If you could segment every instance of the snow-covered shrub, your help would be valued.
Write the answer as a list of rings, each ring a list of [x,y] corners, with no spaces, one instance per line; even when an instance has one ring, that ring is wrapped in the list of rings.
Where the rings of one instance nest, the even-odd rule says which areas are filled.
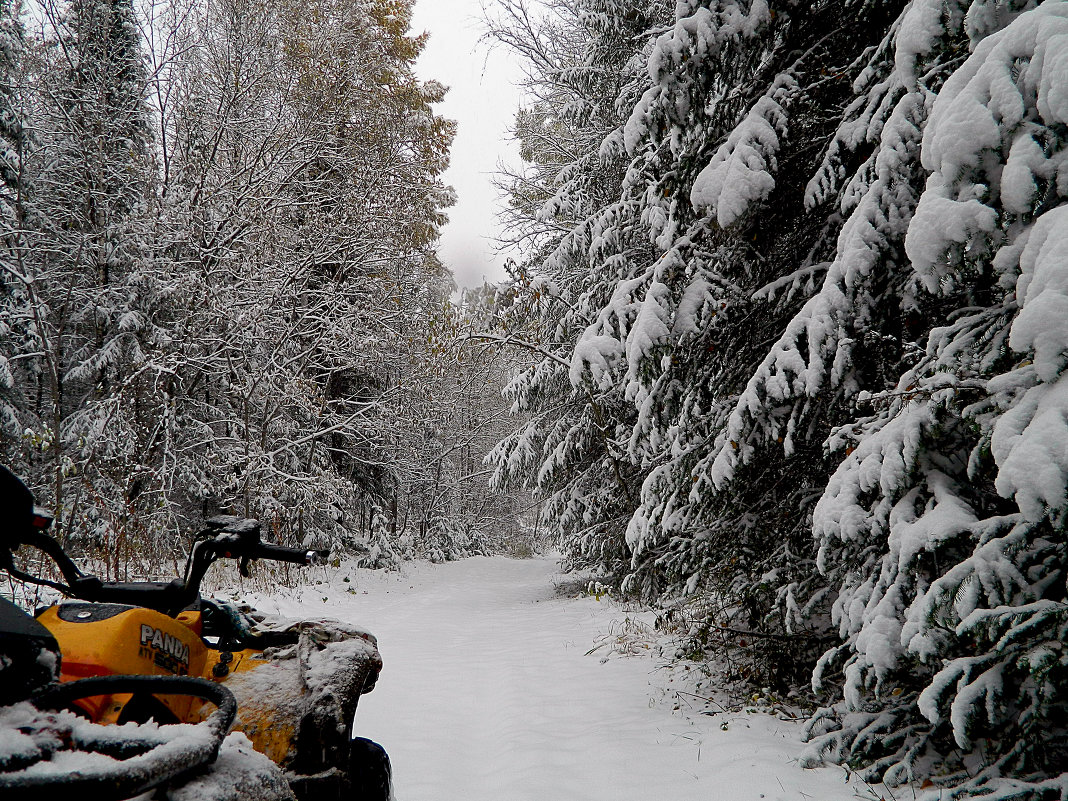
[[[485,555],[489,553],[483,532],[474,529],[460,521],[441,519],[435,519],[431,523],[423,539],[419,554],[433,562],[453,561],[477,555]]]

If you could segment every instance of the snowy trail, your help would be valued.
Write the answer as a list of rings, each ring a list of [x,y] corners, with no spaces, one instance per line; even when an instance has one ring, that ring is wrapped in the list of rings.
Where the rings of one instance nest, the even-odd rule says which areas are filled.
[[[687,716],[673,711],[660,684],[667,681],[650,658],[616,656],[602,662],[602,651],[586,656],[598,637],[626,615],[619,607],[591,598],[557,598],[553,581],[557,569],[552,559],[511,560],[497,557],[472,559],[441,565],[409,564],[400,575],[342,569],[326,583],[306,589],[293,599],[274,599],[283,615],[325,615],[364,625],[376,633],[386,663],[378,687],[361,701],[356,732],[381,742],[393,758],[397,801],[612,801],[746,799],[834,801],[872,797],[865,785],[845,780],[843,770],[804,771],[797,766],[799,725],[763,715]]]

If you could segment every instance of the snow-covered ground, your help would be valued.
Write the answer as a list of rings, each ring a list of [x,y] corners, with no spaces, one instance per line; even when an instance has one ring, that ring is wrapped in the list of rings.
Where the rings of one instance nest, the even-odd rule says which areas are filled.
[[[515,560],[494,556],[438,565],[419,563],[406,565],[400,574],[325,567],[320,584],[255,600],[288,616],[327,615],[374,630],[386,663],[378,687],[361,701],[356,732],[381,742],[392,756],[398,801],[660,801],[721,800],[831,801],[880,798],[878,793],[841,769],[802,770],[798,765],[800,724],[763,714],[735,713],[707,715],[679,706],[669,673],[655,657],[622,655],[607,645],[587,653],[635,615],[609,600],[558,592],[564,578],[551,558]]]

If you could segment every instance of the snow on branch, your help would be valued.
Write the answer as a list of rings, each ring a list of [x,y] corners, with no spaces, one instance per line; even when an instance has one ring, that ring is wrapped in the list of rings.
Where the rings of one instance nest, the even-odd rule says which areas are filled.
[[[1068,121],[1068,94],[1063,77],[1068,73],[1068,6],[1047,2],[1038,9],[1022,15],[1004,31],[981,40],[972,56],[946,82],[936,100],[924,137],[921,162],[931,174],[905,241],[906,252],[925,287],[932,293],[953,285],[944,283],[963,252],[973,257],[993,247],[999,220],[993,203],[1002,194],[1010,199],[1009,211],[1027,211],[1026,199],[1035,197],[1033,172],[1023,168],[1031,163],[1040,175],[1049,171],[1022,137]],[[1012,168],[996,175],[987,166],[1004,153],[1010,154]],[[1029,118],[1031,110],[1038,112],[1038,119]]]
[[[657,111],[665,111],[670,119],[684,118],[689,110],[678,88],[691,80],[690,75],[698,74],[718,56],[725,43],[737,37],[752,37],[772,19],[767,0],[752,0],[746,3],[735,0],[719,0],[708,7],[688,2],[680,3],[676,11],[678,17],[672,29],[657,38],[649,55],[647,70],[652,83],[635,106],[623,130],[623,143],[627,152],[633,155],[649,138]]]
[[[786,134],[787,117],[783,105],[797,82],[785,74],[778,76],[767,96],[761,97],[739,125],[732,130],[727,139],[695,180],[690,195],[691,204],[697,209],[707,208],[712,211],[721,227],[729,227],[748,211],[752,204],[766,199],[775,187],[774,173],[777,168],[776,156],[780,145],[780,138]]]
[[[908,181],[909,155],[918,151],[922,122],[926,115],[927,97],[919,93],[902,96],[882,131],[876,166],[876,177],[857,208],[846,221],[839,236],[836,253],[820,291],[809,300],[795,316],[754,373],[735,406],[725,432],[717,442],[711,478],[719,487],[731,479],[736,466],[747,459],[752,450],[745,443],[752,437],[778,437],[782,425],[768,415],[769,409],[790,405],[831,388],[841,387],[851,372],[851,326],[860,287],[907,229],[914,197]],[[788,431],[783,441],[788,453],[793,445]]]

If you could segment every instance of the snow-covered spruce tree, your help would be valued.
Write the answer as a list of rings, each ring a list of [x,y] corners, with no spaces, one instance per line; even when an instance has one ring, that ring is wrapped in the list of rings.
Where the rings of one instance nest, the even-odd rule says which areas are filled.
[[[816,674],[816,683],[837,684],[835,666],[844,665],[844,702],[814,719],[810,757],[870,764],[869,774],[894,782],[926,775],[954,789],[937,797],[1068,798],[1065,688],[1068,684],[1065,517],[1068,480],[1065,378],[1068,203],[1068,3],[1046,2],[1031,10],[991,3],[955,4],[947,21],[941,4],[914,4],[900,26],[897,61],[922,67],[938,50],[970,46],[936,96],[929,95],[920,162],[928,178],[903,243],[919,291],[951,303],[953,310],[930,335],[925,355],[889,392],[871,397],[872,414],[836,432],[830,444],[848,449],[815,513],[821,567],[839,588],[834,613],[844,644],[825,655]],[[922,92],[924,71],[916,69],[917,87]]]
[[[3,0],[0,4],[0,429],[7,435],[17,436],[19,400],[10,357],[22,351],[20,341],[26,322],[24,277],[19,267],[20,241],[17,233],[21,226],[22,182],[21,157],[24,137],[19,90],[22,56],[24,45],[24,31],[14,2]]]
[[[822,161],[814,143],[832,136],[838,118],[851,100],[850,79],[862,71],[865,48],[876,49],[892,7],[865,2],[841,20],[841,6],[810,4],[802,7],[727,2],[677,5],[675,24],[648,44],[638,77],[624,99],[630,118],[606,134],[600,153],[629,161],[617,199],[589,218],[596,235],[586,257],[613,267],[586,276],[591,302],[571,360],[571,381],[612,388],[622,396],[619,439],[625,446],[622,464],[644,483],[626,535],[635,552],[627,585],[650,597],[701,592],[716,602],[696,633],[700,640],[716,625],[746,629],[764,635],[743,669],[754,680],[799,681],[818,650],[819,620],[810,631],[788,634],[783,613],[796,599],[809,600],[819,588],[806,517],[831,469],[819,452],[824,433],[811,437],[804,427],[787,441],[785,420],[761,453],[726,486],[710,480],[718,444],[742,448],[721,436],[732,405],[790,317],[816,287],[832,255],[840,221],[805,207],[803,188]]]
[[[834,623],[847,642],[827,653],[817,672],[828,689],[843,681],[857,714],[813,746],[817,753],[865,762],[894,780],[931,769],[951,730],[975,780],[959,793],[999,773],[1049,772],[1064,753],[1057,730],[1064,615],[1062,417],[1056,398],[1062,342],[1052,291],[1028,313],[1026,295],[1054,283],[1054,256],[1063,195],[1060,26],[1065,4],[1027,2],[858,2],[846,4],[681,3],[675,25],[649,49],[649,83],[626,127],[605,139],[602,156],[624,147],[632,157],[620,201],[581,218],[598,222],[592,246],[576,248],[575,265],[613,263],[619,273],[587,272],[587,326],[574,347],[561,336],[572,387],[587,381],[635,406],[619,427],[631,429],[624,467],[646,477],[627,535],[635,555],[630,583],[655,596],[665,578],[670,592],[706,592],[735,621],[779,637],[810,629],[791,652],[757,656],[758,677],[797,654],[797,679]],[[536,439],[506,442],[520,469],[552,464]],[[1023,453],[1043,467],[1039,480],[1025,481],[1017,461]],[[1023,443],[1040,429],[1054,442],[1044,454]],[[657,248],[645,260],[628,246],[644,235]],[[536,272],[526,281],[539,292],[560,290]],[[818,540],[808,536],[813,513]]]
[[[35,49],[27,125],[33,129],[34,147],[23,155],[23,171],[34,191],[26,200],[21,233],[27,303],[33,314],[32,337],[15,373],[22,399],[19,428],[24,440],[6,440],[10,448],[23,450],[34,486],[50,486],[48,502],[55,504],[62,526],[75,508],[95,508],[87,528],[103,539],[111,536],[143,501],[146,509],[158,508],[158,498],[136,500],[152,481],[144,465],[144,450],[159,409],[146,363],[163,338],[154,318],[165,294],[154,272],[145,232],[152,208],[153,140],[144,98],[146,75],[138,28],[130,3],[84,1],[61,7],[47,3],[42,10],[48,36]]]
[[[626,457],[626,442],[634,418],[632,407],[609,376],[583,375],[572,357],[576,340],[633,261],[645,261],[651,248],[647,240],[616,224],[628,214],[618,203],[619,186],[626,172],[626,159],[601,147],[606,136],[619,129],[634,99],[652,29],[666,17],[667,3],[629,0],[586,0],[576,3],[505,3],[506,16],[493,27],[492,35],[527,59],[531,105],[517,117],[517,131],[529,169],[510,178],[514,212],[513,237],[533,253],[499,297],[501,338],[543,356],[514,380],[505,393],[528,422],[498,445],[487,459],[496,469],[495,486],[513,482],[535,490],[544,523],[556,530],[571,565],[622,575],[630,559],[623,532],[636,504],[640,477]]]
[[[5,0],[0,5],[0,201],[5,229],[10,229],[14,220],[20,177],[20,167],[22,143],[24,133],[20,110],[19,79],[25,34],[18,13],[16,3],[11,0]]]

